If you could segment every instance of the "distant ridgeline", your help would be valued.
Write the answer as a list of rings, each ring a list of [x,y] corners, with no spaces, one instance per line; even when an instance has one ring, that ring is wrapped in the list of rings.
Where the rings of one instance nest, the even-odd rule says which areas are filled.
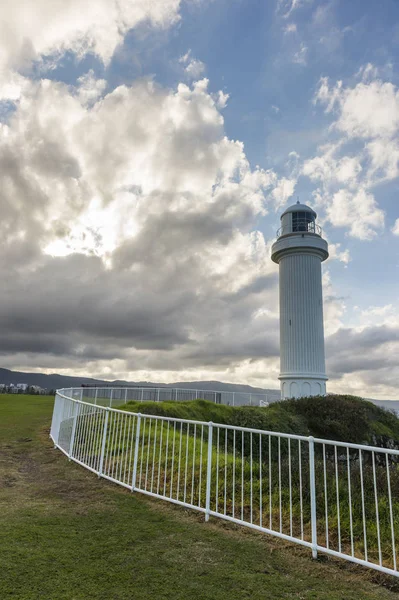
[[[74,377],[55,374],[30,373],[13,371],[0,368],[0,384],[11,384],[24,383],[30,386],[37,385],[48,390],[53,390],[72,387],[79,387],[83,384],[89,385],[124,386],[155,387],[167,387],[232,392],[257,393],[263,393],[267,394],[269,403],[280,399],[280,391],[253,387],[248,385],[240,385],[211,381],[178,382],[167,385],[166,384],[149,382],[130,382],[122,380],[108,381],[97,379],[81,377]]]
[[[239,385],[215,381],[176,382],[169,385],[149,382],[138,382],[116,381],[112,382],[98,379],[66,376],[57,374],[49,374],[18,372],[0,368],[0,384],[12,384],[24,383],[30,386],[38,386],[46,390],[50,393],[57,389],[72,387],[78,387],[84,384],[111,385],[120,386],[165,387],[210,390],[214,390],[230,392],[261,393],[267,394],[267,399],[269,403],[274,403],[280,401],[280,391],[275,389],[267,389],[254,387],[247,385]],[[375,405],[392,410],[399,411],[399,401],[379,400],[370,399]],[[330,396],[331,399],[339,396]]]

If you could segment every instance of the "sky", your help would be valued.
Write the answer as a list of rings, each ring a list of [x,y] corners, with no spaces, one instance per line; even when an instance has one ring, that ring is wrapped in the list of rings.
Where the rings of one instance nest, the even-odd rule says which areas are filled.
[[[314,208],[330,246],[330,258],[323,266],[328,391],[384,399],[398,399],[399,369],[399,84],[396,66],[399,55],[399,6],[396,1],[338,0],[97,0],[83,3],[79,0],[18,0],[0,5],[0,297],[1,366],[11,369],[158,382],[218,380],[270,388],[279,388],[278,268],[269,258],[281,212],[298,199]]]

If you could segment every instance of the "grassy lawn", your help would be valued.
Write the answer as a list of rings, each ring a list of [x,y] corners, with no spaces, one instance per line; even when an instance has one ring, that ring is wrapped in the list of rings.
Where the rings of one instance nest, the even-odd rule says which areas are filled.
[[[0,396],[0,598],[24,600],[149,599],[155,598],[186,599],[281,599],[285,598],[351,600],[398,598],[399,585],[396,580],[344,562],[325,559],[312,561],[309,551],[242,528],[216,521],[205,524],[202,515],[136,494],[102,480],[67,459],[62,453],[54,449],[48,437],[53,398],[38,396]]]

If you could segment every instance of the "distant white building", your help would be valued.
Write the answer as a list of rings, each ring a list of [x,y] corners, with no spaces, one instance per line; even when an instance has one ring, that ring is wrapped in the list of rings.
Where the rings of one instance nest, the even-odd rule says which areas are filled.
[[[47,389],[40,387],[42,386],[35,385],[30,386],[30,388],[33,393],[46,394],[48,393]]]
[[[23,392],[26,392],[28,388],[28,384],[24,383],[18,383],[16,386],[17,389]]]

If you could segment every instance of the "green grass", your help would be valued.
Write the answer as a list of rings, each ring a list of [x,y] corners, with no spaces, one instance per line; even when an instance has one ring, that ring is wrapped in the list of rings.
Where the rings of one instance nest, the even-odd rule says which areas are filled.
[[[129,402],[125,407],[131,411],[147,414],[169,416],[178,418],[217,422],[238,426],[303,435],[312,435],[316,437],[362,444],[385,445],[388,440],[395,440],[399,447],[399,420],[394,414],[363,399],[346,395],[329,395],[325,397],[315,397],[284,401],[273,403],[267,408],[245,406],[239,407],[225,406],[202,400],[186,402]]]
[[[210,508],[258,525],[263,525],[300,538],[302,528],[305,540],[311,541],[309,471],[309,455],[307,443],[264,436],[260,445],[260,435],[229,431],[214,429]],[[207,428],[189,426],[171,423],[170,427],[161,421],[153,421],[150,417],[141,421],[137,483],[139,487],[204,507],[206,489],[207,445]],[[353,544],[355,556],[365,560],[365,552],[360,472],[357,450],[350,454],[350,485],[349,489],[347,451],[338,450],[336,465],[333,447],[326,445],[327,521],[325,516],[324,471],[322,448],[316,443],[315,465],[316,473],[317,532],[319,544],[326,544],[326,527],[328,523],[329,548],[351,554]],[[386,463],[376,460],[376,473],[382,564],[387,567],[394,568]],[[131,435],[120,435],[119,416],[115,412],[108,422],[106,473],[110,476],[115,471],[128,485],[132,475],[123,468],[130,453]],[[363,452],[364,505],[366,520],[365,527],[369,560],[378,564],[379,559],[373,474],[370,453]],[[399,471],[396,464],[389,466],[395,540],[399,539]],[[191,410],[198,417],[199,409],[212,413],[224,409],[205,402],[198,402],[191,406],[157,404],[153,410],[157,412],[180,414]],[[95,461],[99,454],[102,432],[101,426],[95,450],[86,460]],[[86,447],[87,429],[82,421],[84,435],[82,447]],[[302,479],[299,478],[299,452],[300,450]],[[97,428],[94,419],[89,425],[94,432]],[[291,454],[291,487],[290,482],[289,453]],[[188,483],[187,499],[184,491],[186,479]],[[336,486],[336,468],[339,476],[338,490]],[[351,535],[351,516],[353,520],[353,541]],[[325,399],[327,413],[330,399]],[[76,452],[82,444],[75,442]],[[178,475],[181,462],[183,476]],[[281,470],[278,461],[279,453],[281,457]],[[227,414],[231,416],[233,409],[228,409]],[[339,494],[339,516],[337,501]]]
[[[54,450],[48,436],[53,400],[49,397],[0,395],[0,598],[23,600],[153,599],[240,599],[295,598],[325,600],[372,600],[396,598],[399,589],[395,579],[339,561],[324,559],[312,562],[309,551],[242,528],[216,521],[205,524],[202,515],[136,494],[102,480],[67,459],[61,452]]]

